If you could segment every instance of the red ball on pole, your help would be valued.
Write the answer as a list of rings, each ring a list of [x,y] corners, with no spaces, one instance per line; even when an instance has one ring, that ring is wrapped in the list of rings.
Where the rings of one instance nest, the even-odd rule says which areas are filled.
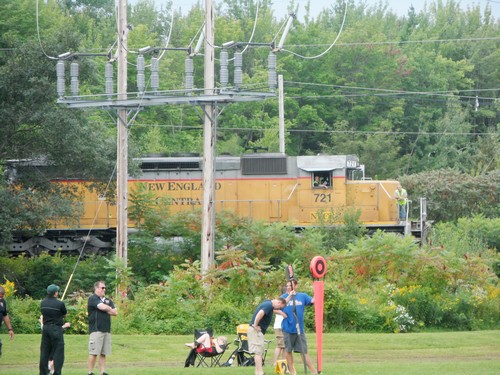
[[[311,260],[310,265],[310,271],[314,279],[319,279],[324,277],[326,273],[326,262],[324,258],[320,256],[316,256]]]

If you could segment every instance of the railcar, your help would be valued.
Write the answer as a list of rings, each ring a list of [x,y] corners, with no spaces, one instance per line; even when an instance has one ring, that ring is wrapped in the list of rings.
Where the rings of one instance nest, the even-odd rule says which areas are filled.
[[[257,153],[240,156],[218,156],[215,161],[215,211],[228,210],[239,216],[274,223],[284,223],[297,229],[321,225],[335,225],[347,210],[359,210],[361,223],[370,231],[381,230],[423,237],[427,227],[425,215],[425,199],[420,202],[420,217],[417,221],[406,220],[402,223],[398,219],[398,211],[394,195],[398,182],[393,180],[371,180],[364,175],[364,169],[356,155],[287,156],[282,154]],[[10,252],[35,254],[41,251],[79,252],[83,247],[86,251],[99,252],[114,251],[114,241],[116,225],[116,208],[113,194],[88,190],[83,182],[78,180],[59,180],[60,183],[75,184],[82,190],[81,214],[73,225],[69,226],[61,222],[57,222],[41,236],[27,238],[19,236],[10,248]],[[202,209],[203,190],[202,157],[193,155],[175,156],[150,156],[137,159],[141,172],[138,177],[129,177],[129,194],[140,189],[149,193],[156,199],[165,198],[171,215],[186,210]],[[132,231],[135,225],[131,220],[127,225]]]

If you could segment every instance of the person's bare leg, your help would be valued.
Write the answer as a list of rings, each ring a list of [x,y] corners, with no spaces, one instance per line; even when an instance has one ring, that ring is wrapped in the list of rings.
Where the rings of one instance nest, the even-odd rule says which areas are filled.
[[[255,366],[255,375],[261,375],[263,374],[262,363],[262,356],[260,355],[255,354],[254,358]]]
[[[211,346],[211,339],[209,334],[207,333],[205,333],[196,339],[194,343],[186,343],[185,345],[193,349],[197,348],[197,344],[203,345],[203,347],[208,348],[212,347]]]
[[[280,358],[281,352],[281,348],[276,347],[278,348],[275,349],[273,361],[273,366],[276,366],[276,364],[279,358]]]
[[[290,374],[295,375],[296,373],[296,369],[295,371],[293,360],[293,356],[291,352],[289,352],[285,351],[285,357],[287,361],[288,367]]]
[[[308,367],[311,372],[311,374],[317,374],[317,371],[313,364],[309,355],[307,354],[305,354],[306,363]]]
[[[196,340],[199,344],[203,345],[203,347],[208,348],[212,347],[211,346],[211,342],[210,335],[207,333],[205,333]]]
[[[99,357],[99,365],[100,373],[101,375],[104,371],[105,373],[106,360],[106,356],[101,354]]]
[[[92,373],[95,366],[96,358],[98,356],[94,355],[89,355],[88,364],[88,372],[89,374]]]

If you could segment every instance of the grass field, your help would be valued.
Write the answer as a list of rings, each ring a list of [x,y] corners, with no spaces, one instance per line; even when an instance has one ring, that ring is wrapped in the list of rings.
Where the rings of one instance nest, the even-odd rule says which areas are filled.
[[[399,334],[370,334],[350,333],[324,334],[323,365],[323,374],[385,374],[430,374],[443,375],[500,374],[500,331],[477,331],[473,332],[454,332]],[[192,336],[139,336],[113,335],[113,354],[109,356],[107,370],[110,375],[120,375],[137,374],[143,375],[172,374],[193,375],[210,374],[253,375],[254,367],[197,368],[183,368],[183,364],[189,350],[183,344],[192,340]],[[0,375],[23,375],[38,374],[38,366],[40,335],[16,335],[15,341],[9,341],[8,336],[2,332],[3,346],[3,355],[0,361]],[[66,335],[66,359],[63,369],[63,375],[87,374],[87,336]],[[273,374],[272,359],[275,346],[272,342],[265,368],[266,374]],[[316,355],[315,335],[308,334],[311,358],[315,361]],[[300,375],[304,373],[300,357],[295,353],[296,367]],[[228,349],[222,360],[225,361],[234,347]],[[265,336],[270,339],[274,337],[272,333]]]

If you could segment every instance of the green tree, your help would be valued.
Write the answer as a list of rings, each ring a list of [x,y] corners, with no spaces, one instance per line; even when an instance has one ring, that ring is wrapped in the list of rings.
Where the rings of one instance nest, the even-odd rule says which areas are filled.
[[[481,213],[490,219],[498,216],[498,202],[500,197],[499,180],[499,175],[498,171],[478,176],[472,176],[454,169],[443,169],[401,177],[400,180],[407,190],[410,197],[427,197],[428,219],[436,221],[455,221],[460,218],[469,217]]]

